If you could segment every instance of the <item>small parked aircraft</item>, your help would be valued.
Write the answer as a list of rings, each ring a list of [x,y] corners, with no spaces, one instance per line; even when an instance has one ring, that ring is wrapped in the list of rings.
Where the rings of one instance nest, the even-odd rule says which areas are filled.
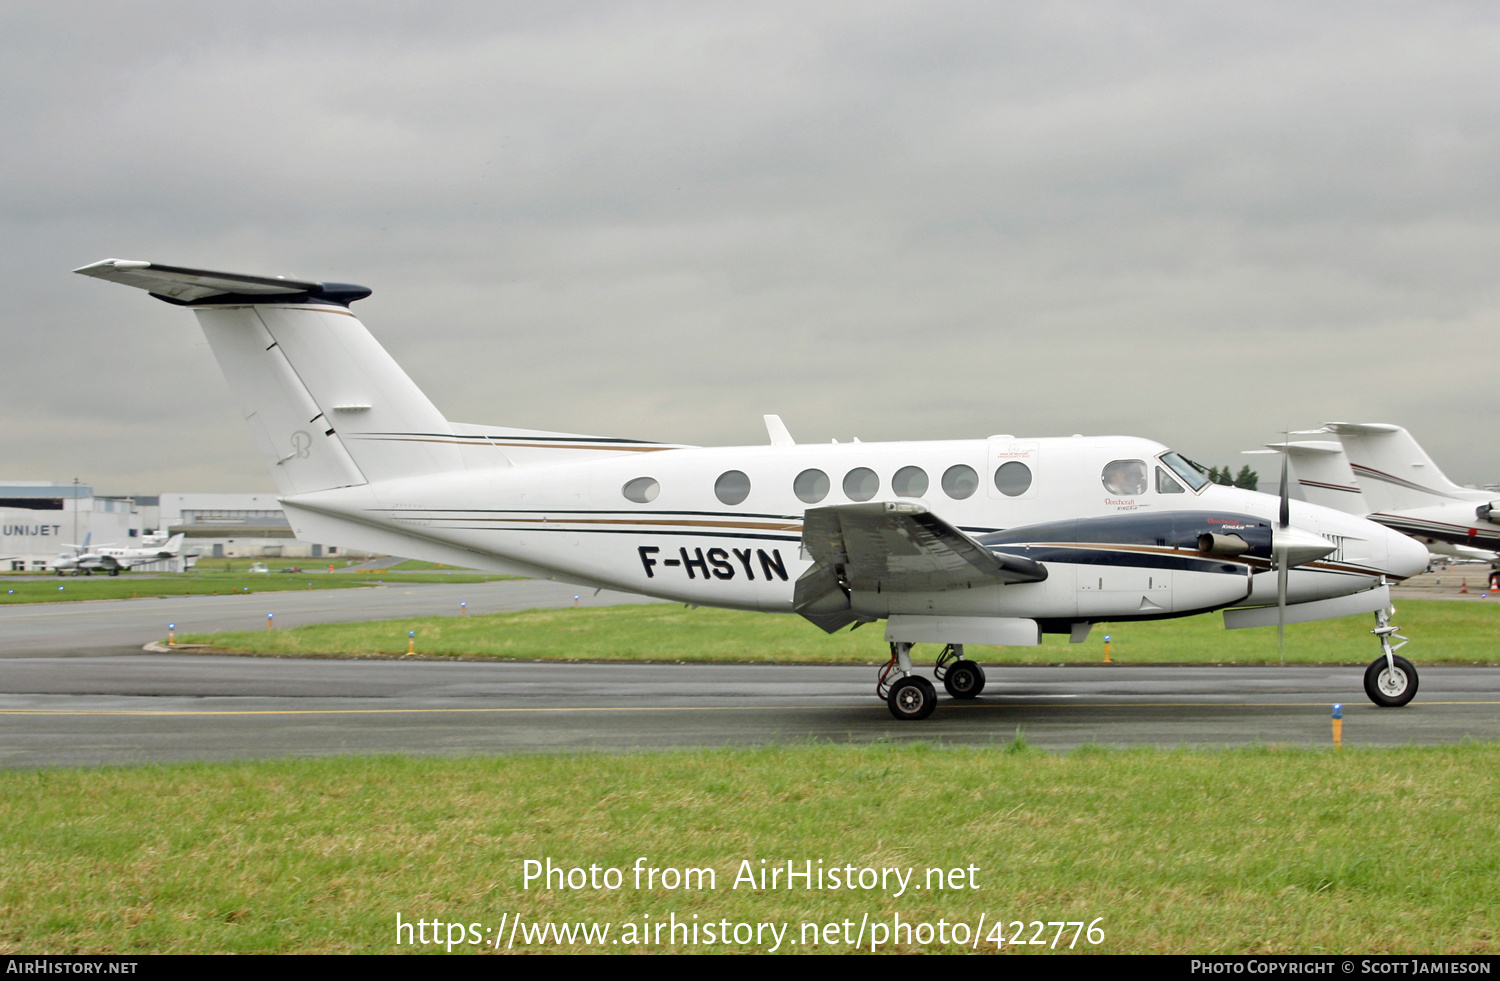
[[[1170,618],[1223,609],[1228,627],[1258,626],[1375,612],[1383,654],[1367,671],[1366,692],[1378,705],[1404,705],[1417,691],[1416,671],[1388,645],[1389,583],[1424,570],[1428,553],[1411,539],[1356,516],[1287,498],[1238,489],[1216,485],[1180,455],[1151,440],[1128,437],[1019,438],[1009,434],[965,441],[797,444],[778,416],[766,416],[769,446],[699,447],[448,422],[348,309],[368,288],[109,259],[78,269],[78,273],[147,290],[161,300],[193,308],[272,472],[288,519],[298,538],[706,605],[800,615],[827,631],[884,620],[892,654],[875,687],[897,719],[922,719],[934,711],[936,688],[911,668],[913,643],[944,643],[935,674],[954,698],[973,698],[985,687],[984,670],[963,655],[965,644],[1037,645],[1043,633],[1064,633],[1081,643],[1095,622]]]
[[[122,571],[128,571],[134,566],[176,557],[180,554],[185,535],[178,533],[160,545],[131,548],[111,546],[89,548],[87,537],[84,545],[77,547],[74,556],[62,552],[51,568],[60,576],[70,572],[76,574],[91,575],[97,571],[116,577]]]

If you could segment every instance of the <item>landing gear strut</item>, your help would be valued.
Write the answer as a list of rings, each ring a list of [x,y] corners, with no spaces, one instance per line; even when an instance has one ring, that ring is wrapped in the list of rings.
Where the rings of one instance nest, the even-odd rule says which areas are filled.
[[[1411,701],[1418,689],[1418,676],[1415,668],[1408,660],[1393,653],[1409,641],[1397,632],[1399,628],[1389,624],[1389,613],[1383,609],[1375,612],[1376,626],[1371,632],[1378,637],[1383,654],[1369,665],[1364,675],[1364,686],[1368,697],[1379,707],[1399,707]],[[1393,645],[1389,642],[1393,635],[1402,642]]]
[[[935,678],[943,682],[949,695],[956,699],[971,699],[979,695],[984,689],[986,678],[982,668],[977,663],[964,659],[963,644],[948,644],[939,655],[934,671]]]
[[[893,716],[899,721],[918,721],[931,715],[936,705],[936,694],[934,686],[924,678],[911,673],[910,654],[912,643],[894,643],[890,644],[891,658],[878,676],[876,692],[878,697],[885,699]],[[893,674],[899,674],[895,681],[890,680]]]

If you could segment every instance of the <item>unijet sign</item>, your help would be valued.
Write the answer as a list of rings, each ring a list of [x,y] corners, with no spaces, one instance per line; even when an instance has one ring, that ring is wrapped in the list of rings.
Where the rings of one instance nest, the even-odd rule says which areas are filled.
[[[62,540],[62,525],[23,519],[14,520],[7,517],[0,519],[0,553],[54,553],[65,544]]]

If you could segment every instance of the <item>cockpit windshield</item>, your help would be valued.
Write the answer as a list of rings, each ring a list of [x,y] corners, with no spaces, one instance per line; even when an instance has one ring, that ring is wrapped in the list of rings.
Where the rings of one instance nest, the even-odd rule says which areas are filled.
[[[1209,478],[1174,451],[1161,455],[1160,460],[1196,492],[1201,491],[1209,482]]]

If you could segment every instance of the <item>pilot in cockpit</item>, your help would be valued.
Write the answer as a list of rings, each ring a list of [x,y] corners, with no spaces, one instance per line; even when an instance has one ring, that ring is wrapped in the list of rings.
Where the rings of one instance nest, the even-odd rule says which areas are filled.
[[[1144,494],[1147,488],[1147,469],[1145,463],[1139,460],[1117,460],[1106,465],[1102,473],[1102,480],[1105,487],[1111,494],[1130,495]]]

